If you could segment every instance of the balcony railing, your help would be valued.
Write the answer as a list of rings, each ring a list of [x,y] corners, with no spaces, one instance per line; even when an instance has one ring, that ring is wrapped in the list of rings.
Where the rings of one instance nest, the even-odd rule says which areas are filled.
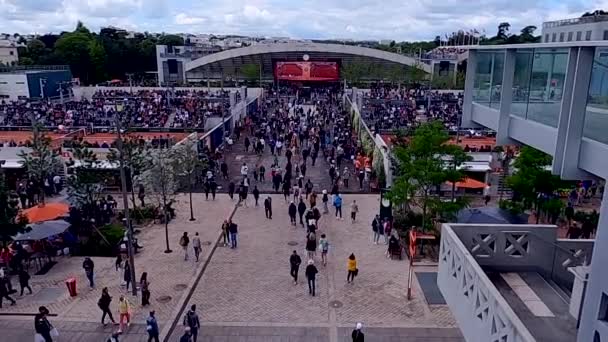
[[[522,342],[535,342],[535,339],[498,291],[466,247],[449,225],[444,224],[442,228],[438,281],[439,287],[457,321],[466,340],[470,342],[505,341]]]

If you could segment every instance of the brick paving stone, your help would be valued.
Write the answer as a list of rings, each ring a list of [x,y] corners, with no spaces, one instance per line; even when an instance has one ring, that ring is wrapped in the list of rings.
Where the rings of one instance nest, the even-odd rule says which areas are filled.
[[[191,237],[198,231],[202,241],[216,241],[222,221],[229,213],[234,203],[229,200],[227,195],[219,195],[216,201],[205,201],[203,194],[194,194],[193,199],[196,221],[189,221],[189,206],[186,195],[177,196],[177,218],[169,223],[169,240],[173,253],[165,255],[165,240],[164,225],[156,224],[141,228],[141,232],[137,237],[144,248],[135,258],[137,278],[146,270],[149,275],[151,298],[151,306],[144,308],[140,306],[140,298],[135,298],[128,294],[133,309],[132,322],[143,322],[149,310],[154,309],[161,328],[166,321],[172,318],[173,311],[182,296],[187,293],[188,289],[177,291],[173,287],[178,284],[189,285],[196,274],[197,267],[201,267],[211,247],[203,246],[200,262],[195,264],[193,250],[189,250],[190,258],[187,262],[183,260],[183,252],[178,244],[179,238],[186,230]],[[0,313],[35,313],[39,305],[46,305],[51,312],[60,315],[54,320],[64,322],[99,322],[101,314],[96,304],[99,298],[101,289],[107,286],[113,299],[111,308],[117,320],[118,297],[122,294],[128,295],[126,289],[121,287],[122,271],[116,272],[113,258],[94,257],[96,288],[90,291],[82,267],[83,257],[62,257],[46,276],[33,276],[31,281],[35,294],[43,287],[56,287],[64,290],[62,295],[51,303],[34,301],[35,296],[17,297],[18,302],[16,306],[4,306]],[[69,297],[65,288],[64,280],[72,276],[76,277],[78,284],[78,295],[75,299]],[[161,296],[172,296],[171,301],[161,304],[157,299]]]
[[[302,281],[295,287],[289,275],[289,256],[295,248],[305,262],[305,228],[290,226],[287,211],[287,205],[281,195],[270,195],[273,199],[273,220],[266,220],[263,207],[239,207],[233,219],[239,226],[238,249],[222,248],[217,249],[199,285],[194,291],[190,304],[197,304],[204,325],[240,324],[273,325],[350,325],[362,320],[367,326],[380,327],[388,326],[444,328],[447,323],[428,308],[416,279],[414,278],[414,299],[407,302],[406,291],[408,261],[388,260],[385,255],[386,246],[372,244],[371,221],[379,206],[379,197],[374,195],[344,195],[344,220],[336,220],[331,213],[320,220],[320,233],[325,232],[331,244],[327,268],[320,265],[320,255],[314,259],[320,272],[318,276],[318,296],[313,298],[308,295],[307,285]],[[357,256],[360,273],[353,284],[346,284],[346,259],[352,251]],[[360,212],[357,222],[351,224],[349,217],[350,204],[354,198],[358,201]],[[340,308],[334,309],[329,306],[330,300],[340,300],[344,305]],[[288,246],[289,241],[299,242],[296,247]],[[299,275],[302,280],[304,268],[302,264]]]

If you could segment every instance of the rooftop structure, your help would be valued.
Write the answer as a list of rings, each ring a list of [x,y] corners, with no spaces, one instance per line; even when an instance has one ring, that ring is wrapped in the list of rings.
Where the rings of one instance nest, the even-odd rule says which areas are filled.
[[[496,131],[497,145],[523,143],[553,156],[552,172],[563,179],[574,180],[595,179],[608,179],[608,117],[607,113],[608,85],[608,42],[585,41],[581,42],[480,46],[470,48],[463,103],[462,127],[474,127],[481,125]],[[608,244],[608,236],[605,231],[608,225],[608,191],[604,190],[604,199],[601,206],[596,242],[590,269],[588,282],[585,286],[584,298],[577,335],[577,342],[598,341],[608,339],[608,327],[606,323],[608,300],[608,275],[604,270],[604,265],[608,260],[608,251],[599,247]]]
[[[594,15],[575,18],[565,19],[554,21],[544,22],[542,26],[542,42],[546,43],[551,42],[589,41],[593,41],[608,40],[608,15]]]

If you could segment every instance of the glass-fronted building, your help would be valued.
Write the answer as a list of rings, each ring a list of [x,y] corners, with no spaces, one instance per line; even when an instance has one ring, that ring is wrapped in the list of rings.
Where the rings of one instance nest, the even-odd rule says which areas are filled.
[[[564,179],[580,180],[585,179],[608,179],[608,41],[579,41],[577,42],[484,46],[472,47],[469,53],[463,108],[463,127],[483,126],[496,130],[498,144],[520,143],[534,147],[553,156],[552,172]],[[608,249],[602,247],[608,245],[608,193],[605,189],[591,267],[590,278],[586,291],[577,341],[608,341],[608,273],[603,270],[604,264],[608,263]]]

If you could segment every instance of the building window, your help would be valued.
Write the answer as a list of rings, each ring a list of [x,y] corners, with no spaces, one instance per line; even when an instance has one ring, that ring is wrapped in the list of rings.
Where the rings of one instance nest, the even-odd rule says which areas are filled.
[[[549,42],[549,34],[545,34],[545,37],[544,42]]]
[[[605,30],[603,34],[603,40],[608,40],[608,30]]]
[[[9,51],[9,53],[11,56],[14,55],[14,51]]]
[[[573,37],[573,32],[568,32],[567,41],[570,41],[568,42],[572,41]]]
[[[599,310],[598,316],[598,320],[606,322],[608,322],[608,296],[606,293],[602,293]]]
[[[26,83],[24,82],[15,82],[15,84],[17,84],[22,85]]]
[[[580,31],[578,31],[576,37],[576,41],[581,41],[582,36],[582,32]]]
[[[591,39],[591,37],[592,31],[586,31],[585,41],[586,39],[586,41],[590,41]]]
[[[556,37],[557,37],[556,33],[553,33],[552,36],[552,40],[550,41],[555,42],[556,42]]]
[[[559,36],[559,42],[564,42],[565,34],[564,32],[561,32]]]
[[[2,81],[0,81],[0,84],[8,84],[8,82]]]

